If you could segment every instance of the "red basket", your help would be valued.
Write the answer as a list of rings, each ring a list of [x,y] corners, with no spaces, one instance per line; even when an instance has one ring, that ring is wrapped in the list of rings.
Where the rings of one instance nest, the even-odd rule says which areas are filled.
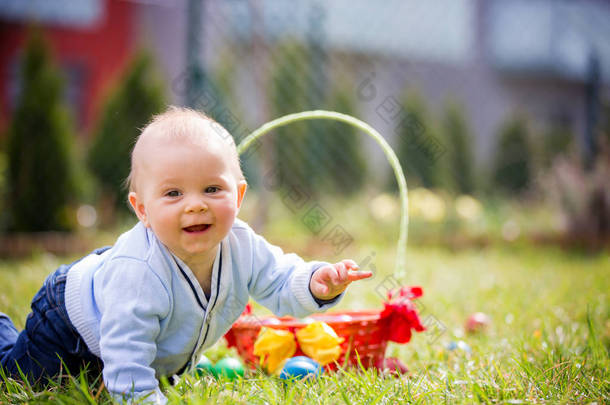
[[[406,343],[410,341],[413,331],[421,332],[425,330],[419,318],[416,307],[412,301],[422,296],[423,292],[421,287],[405,287],[388,291],[388,297],[383,310],[370,310],[350,311],[313,314],[309,318],[315,321],[321,321],[330,325],[339,336],[344,338],[341,348],[341,354],[337,362],[341,366],[359,365],[359,360],[364,368],[372,367],[383,368],[386,348],[389,340],[399,343]],[[258,337],[261,327],[287,330],[294,334],[298,330],[305,327],[310,321],[288,317],[277,317],[273,316],[259,317],[251,315],[251,307],[249,303],[245,310],[225,336],[230,347],[235,347],[242,358],[252,366],[258,365],[258,358],[253,354],[254,344]],[[304,355],[297,343],[297,350],[295,355]],[[336,364],[330,363],[325,368],[336,369]]]
[[[383,361],[388,341],[384,331],[387,318],[380,318],[381,310],[365,310],[363,311],[352,311],[318,314],[311,315],[309,318],[329,324],[339,336],[345,339],[341,346],[341,355],[337,362],[342,366],[351,365],[358,365],[358,357],[365,368],[376,366]],[[278,318],[273,316],[261,317],[246,315],[239,318],[225,336],[230,347],[236,347],[240,356],[252,366],[258,365],[258,358],[253,353],[254,344],[262,326],[278,329],[287,330],[293,333],[307,325],[307,321],[289,317]],[[297,351],[294,356],[303,354],[297,344]],[[337,368],[334,363],[325,366],[330,369]]]

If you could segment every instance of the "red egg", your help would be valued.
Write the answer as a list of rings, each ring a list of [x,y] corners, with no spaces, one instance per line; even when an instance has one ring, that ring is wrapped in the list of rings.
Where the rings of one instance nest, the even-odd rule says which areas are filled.
[[[381,359],[376,362],[375,366],[379,371],[384,373],[399,374],[405,374],[409,372],[408,367],[398,358],[391,357],[389,358],[385,358]]]
[[[470,333],[475,333],[484,331],[489,325],[491,321],[488,315],[484,313],[480,312],[476,312],[469,317],[466,322],[465,327],[466,331]]]

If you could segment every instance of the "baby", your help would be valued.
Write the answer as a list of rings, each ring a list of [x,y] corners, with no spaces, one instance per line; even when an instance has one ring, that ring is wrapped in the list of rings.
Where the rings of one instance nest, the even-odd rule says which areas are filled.
[[[138,224],[118,238],[114,246],[100,249],[72,264],[62,266],[49,276],[33,300],[24,331],[19,334],[9,317],[0,313],[0,362],[9,375],[19,377],[21,371],[31,380],[58,375],[65,368],[72,373],[83,367],[102,373],[106,387],[115,398],[132,400],[145,397],[152,402],[165,403],[166,399],[159,389],[158,377],[182,373],[195,365],[200,354],[223,336],[243,311],[250,296],[279,316],[289,314],[298,317],[325,310],[336,303],[351,282],[372,276],[370,272],[360,271],[352,260],[344,260],[338,263],[306,262],[294,254],[287,254],[258,235],[244,222],[236,218],[247,188],[233,139],[220,125],[201,113],[188,109],[173,107],[155,117],[144,129],[133,148],[128,199],[139,220]]]

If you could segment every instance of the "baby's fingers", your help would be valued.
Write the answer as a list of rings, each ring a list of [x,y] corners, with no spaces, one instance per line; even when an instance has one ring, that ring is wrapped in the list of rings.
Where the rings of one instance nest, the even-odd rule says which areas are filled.
[[[324,279],[324,277],[319,278],[321,279],[312,279],[310,287],[311,287],[312,292],[317,293],[323,295],[327,294],[330,291],[328,286],[327,283],[330,282],[330,279]]]
[[[331,278],[331,280],[335,285],[339,285],[345,283],[348,279],[348,274],[349,270],[348,269],[343,262],[340,262],[334,265],[335,272]]]
[[[348,271],[347,276],[348,280],[351,282],[371,277],[373,272],[369,271]]]
[[[350,259],[345,259],[341,261],[346,267],[349,270],[358,270],[359,268],[358,264],[354,261]]]

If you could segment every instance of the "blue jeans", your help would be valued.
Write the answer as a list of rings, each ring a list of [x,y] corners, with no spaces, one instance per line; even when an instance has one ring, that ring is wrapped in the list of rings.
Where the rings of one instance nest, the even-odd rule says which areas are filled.
[[[0,312],[0,363],[9,377],[20,379],[22,373],[30,383],[44,382],[61,374],[76,373],[83,369],[99,375],[102,369],[102,360],[89,351],[84,341],[70,321],[67,312],[64,298],[67,273],[76,262],[68,265],[63,265],[48,276],[42,287],[34,297],[31,304],[32,312],[27,316],[25,329],[19,334],[10,318],[4,314]],[[94,253],[100,254],[108,248],[97,249]]]

